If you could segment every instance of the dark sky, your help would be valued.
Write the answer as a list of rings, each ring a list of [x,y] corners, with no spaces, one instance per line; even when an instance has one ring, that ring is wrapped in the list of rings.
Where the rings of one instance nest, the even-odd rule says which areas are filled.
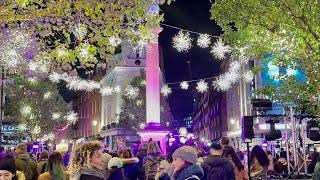
[[[165,75],[167,83],[184,81],[190,79],[190,72],[188,66],[187,61],[191,61],[191,71],[192,79],[198,79],[210,77],[217,75],[219,72],[219,62],[213,58],[213,57],[210,53],[210,48],[203,49],[195,45],[198,35],[194,34],[190,34],[194,38],[193,47],[187,53],[180,53],[172,47],[172,38],[179,30],[163,26],[163,32],[160,33],[159,42],[162,47],[165,66]],[[221,29],[216,25],[214,21],[210,20],[210,10],[211,4],[209,0],[177,0],[170,5],[162,6],[161,8],[165,16],[165,20],[163,23],[192,31],[214,35],[220,35]],[[175,118],[178,119],[192,113],[193,95],[196,95],[191,90],[187,91],[180,89],[179,83],[176,85],[172,85],[173,93],[169,97],[171,110]]]

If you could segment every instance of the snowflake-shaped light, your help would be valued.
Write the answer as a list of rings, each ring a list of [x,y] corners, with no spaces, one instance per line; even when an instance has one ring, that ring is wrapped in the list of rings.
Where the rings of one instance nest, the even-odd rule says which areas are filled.
[[[202,93],[208,90],[208,83],[203,80],[202,80],[198,82],[197,85],[196,89],[200,92]]]
[[[109,42],[111,46],[116,47],[121,44],[121,39],[117,37],[112,36],[112,37],[109,38]]]
[[[191,38],[189,33],[184,33],[183,31],[179,31],[179,33],[175,36],[173,38],[173,47],[177,49],[178,52],[187,52],[192,46],[192,38]]]
[[[187,81],[184,81],[180,83],[181,90],[182,89],[187,90],[189,87],[189,85]]]
[[[216,57],[221,60],[224,59],[226,54],[231,52],[232,49],[231,46],[227,45],[224,44],[222,40],[223,39],[218,39],[218,41],[216,42],[212,48],[211,53]]]
[[[128,86],[125,91],[125,96],[126,96],[130,99],[135,99],[139,94],[139,88],[137,87]]]
[[[229,71],[234,72],[236,72],[240,70],[241,68],[241,63],[238,61],[232,61],[229,66]]]
[[[254,73],[253,75],[252,71],[248,70],[250,71],[246,71],[243,75],[243,78],[245,82],[252,82],[252,81],[254,78]]]
[[[120,93],[121,91],[121,87],[117,85],[117,86],[114,87],[114,92],[116,93]]]
[[[22,114],[22,115],[26,115],[30,114],[32,109],[31,108],[31,107],[27,105],[23,107],[22,108],[20,111]]]
[[[211,39],[211,37],[207,34],[201,34],[198,39],[197,42],[198,46],[202,48],[206,48],[209,47]]]
[[[86,25],[82,24],[77,24],[79,25],[76,25],[74,30],[73,32],[76,37],[80,40],[84,38],[87,33],[87,29]]]
[[[223,75],[223,79],[224,79],[230,82],[231,84],[237,82],[240,77],[240,73],[237,71],[230,71],[228,72]]]
[[[69,111],[71,112],[68,112],[65,118],[68,122],[74,124],[78,119],[78,114],[73,111]]]
[[[106,87],[102,87],[100,90],[100,94],[101,92],[102,96],[107,96],[112,95],[113,91],[113,88],[109,86],[104,86]]]
[[[231,86],[231,82],[224,78],[224,76],[219,76],[221,77],[218,77],[216,81],[213,82],[214,85],[216,89],[223,91],[224,91],[228,90]]]
[[[55,120],[59,119],[61,117],[60,113],[53,113],[52,115],[52,119]]]
[[[172,89],[167,85],[166,85],[161,88],[161,92],[163,95],[163,96],[167,97],[168,95],[172,93]]]

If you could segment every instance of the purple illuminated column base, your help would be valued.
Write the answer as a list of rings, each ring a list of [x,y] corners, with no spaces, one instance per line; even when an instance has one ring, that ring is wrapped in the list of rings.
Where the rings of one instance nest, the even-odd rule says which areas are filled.
[[[139,134],[141,138],[141,142],[144,143],[149,142],[151,138],[153,142],[154,141],[159,141],[160,143],[160,147],[164,156],[166,153],[166,145],[168,138],[168,136],[167,136],[170,132],[162,128],[160,124],[156,123],[148,123],[145,128],[145,129],[137,133]]]

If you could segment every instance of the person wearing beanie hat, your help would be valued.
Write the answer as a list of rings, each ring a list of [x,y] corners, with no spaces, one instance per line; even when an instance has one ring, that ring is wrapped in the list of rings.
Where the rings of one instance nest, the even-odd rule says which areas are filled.
[[[174,169],[174,173],[173,175],[175,180],[186,180],[184,179],[191,180],[199,180],[201,179],[203,175],[203,171],[200,166],[196,164],[197,162],[198,155],[197,154],[197,150],[194,148],[190,146],[182,146],[175,151],[172,156],[173,156],[173,160],[172,165]]]

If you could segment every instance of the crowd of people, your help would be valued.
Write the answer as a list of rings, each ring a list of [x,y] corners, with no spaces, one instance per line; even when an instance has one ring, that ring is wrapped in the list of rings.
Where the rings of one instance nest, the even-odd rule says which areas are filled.
[[[54,151],[49,152],[45,150],[38,154],[38,157],[34,156],[28,152],[27,145],[23,144],[18,145],[13,153],[7,153],[0,161],[0,180],[69,180],[151,180],[232,180],[249,180],[249,176],[258,179],[264,179],[276,173],[283,174],[287,173],[287,154],[284,150],[280,153],[280,157],[274,158],[273,154],[264,150],[259,146],[254,146],[251,150],[248,158],[245,153],[233,148],[229,145],[229,141],[226,137],[222,137],[219,143],[212,143],[207,153],[193,145],[183,145],[171,150],[164,156],[157,142],[153,141],[141,145],[138,151],[135,151],[130,148],[125,148],[116,152],[107,152],[101,143],[93,141],[86,142],[77,146],[70,155],[67,153],[63,156],[60,152]],[[320,180],[320,169],[319,154],[315,153],[314,162],[308,164],[316,180]]]

